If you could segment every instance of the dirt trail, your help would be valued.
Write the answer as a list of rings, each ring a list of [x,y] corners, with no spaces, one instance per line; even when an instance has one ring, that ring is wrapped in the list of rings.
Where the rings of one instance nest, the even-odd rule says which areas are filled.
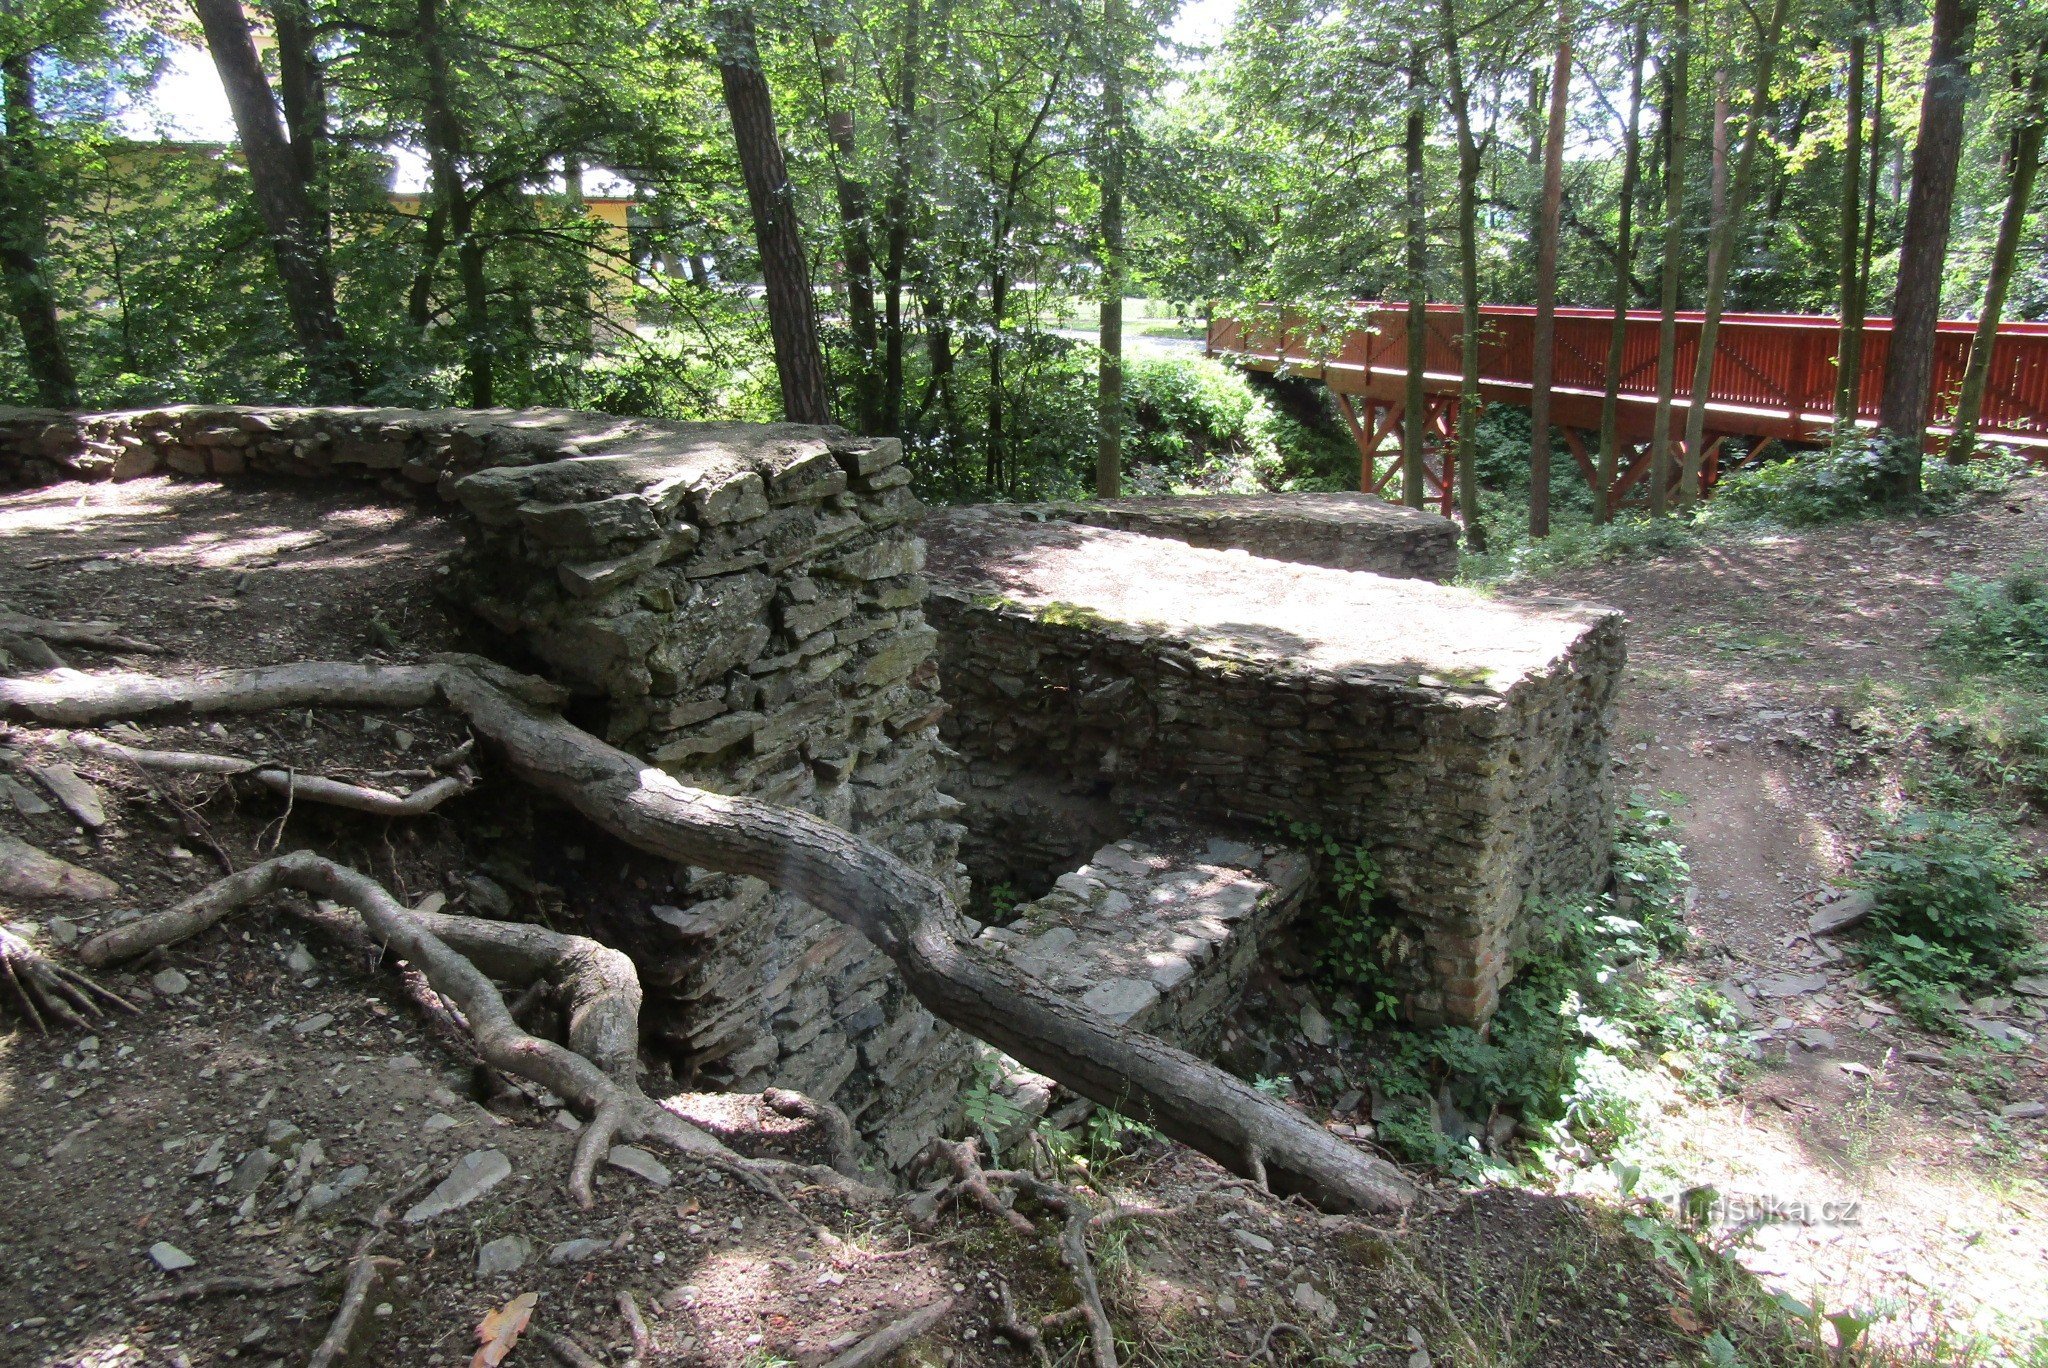
[[[2048,1120],[2002,1114],[2048,1098],[2043,1002],[2022,997],[1975,1003],[1956,1037],[1920,1032],[1869,991],[1831,940],[1809,935],[1809,919],[1846,881],[1877,804],[1894,797],[1882,768],[1860,763],[1848,716],[1873,688],[1923,686],[1940,676],[1930,648],[1957,572],[1988,575],[2040,559],[2048,541],[2048,481],[2034,480],[2000,500],[1925,523],[1878,522],[1736,541],[1662,559],[1573,572],[1542,588],[1617,604],[1631,615],[1631,658],[1617,733],[1622,787],[1675,814],[1696,880],[1690,972],[1724,990],[1748,1014],[1761,1058],[1735,1098],[1711,1105],[1675,1103],[1641,1148],[1647,1169],[1670,1189],[1711,1182],[1724,1198],[1716,1228],[1724,1233],[1760,1218],[1738,1255],[1769,1284],[1827,1308],[1890,1311],[1880,1335],[1928,1346],[2040,1324],[2048,1275]],[[2042,847],[2039,825],[2023,833]]]

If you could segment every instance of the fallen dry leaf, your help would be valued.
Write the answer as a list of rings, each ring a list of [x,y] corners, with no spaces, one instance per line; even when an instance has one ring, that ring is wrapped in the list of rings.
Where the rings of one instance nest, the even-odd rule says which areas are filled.
[[[501,1307],[486,1314],[475,1328],[480,1347],[473,1357],[470,1368],[497,1368],[516,1345],[520,1335],[528,1325],[539,1296],[537,1290],[514,1297]]]
[[[1680,1331],[1692,1335],[1700,1334],[1704,1329],[1704,1323],[1690,1310],[1684,1307],[1674,1305],[1666,1308],[1669,1318]]]

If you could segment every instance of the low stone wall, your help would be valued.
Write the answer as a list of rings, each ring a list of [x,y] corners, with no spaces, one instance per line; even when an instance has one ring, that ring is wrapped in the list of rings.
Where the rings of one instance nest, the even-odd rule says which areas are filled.
[[[1085,865],[1060,877],[1051,893],[1015,907],[1007,923],[982,930],[979,941],[1009,958],[1016,967],[1105,1015],[1197,1053],[1209,1053],[1257,965],[1262,946],[1297,913],[1311,883],[1311,862],[1301,852],[1211,836],[1156,823],[1095,852]]]
[[[1457,524],[1436,514],[1389,503],[1361,492],[1246,495],[1166,496],[1020,506],[1020,513],[1168,538],[1206,549],[1241,550],[1264,558],[1444,583],[1455,577],[1459,559]]]
[[[1605,881],[1611,818],[1608,748],[1611,698],[1625,656],[1620,615],[1594,606],[1521,607],[1438,586],[1223,553],[1124,532],[1029,519],[994,509],[954,509],[926,520],[933,584],[926,611],[939,631],[949,713],[942,734],[975,773],[989,766],[1051,779],[1064,792],[1118,805],[1249,826],[1271,816],[1315,822],[1337,839],[1365,844],[1380,867],[1382,908],[1411,934],[1413,959],[1391,966],[1406,977],[1405,1007],[1416,1020],[1479,1023],[1492,1013],[1531,898],[1585,896]]]
[[[800,807],[874,840],[959,891],[957,805],[938,788],[936,636],[921,614],[923,549],[897,443],[793,425],[673,424],[552,410],[494,412],[183,407],[91,416],[0,409],[0,483],[132,478],[155,473],[369,479],[389,492],[442,504],[463,523],[468,547],[450,573],[450,591],[566,683],[601,703],[606,738],[698,786]],[[649,990],[648,1025],[682,1053],[681,1067],[705,1084],[750,1090],[777,1083],[835,1101],[856,1117],[892,1162],[903,1162],[950,1117],[972,1065],[971,1042],[931,1019],[863,938],[759,881],[694,871],[676,905],[610,904],[598,933],[635,953]]]

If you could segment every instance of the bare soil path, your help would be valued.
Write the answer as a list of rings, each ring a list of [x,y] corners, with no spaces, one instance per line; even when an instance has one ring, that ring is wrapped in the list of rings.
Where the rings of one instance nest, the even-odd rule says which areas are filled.
[[[1710,1182],[1722,1195],[1721,1232],[1759,1218],[1739,1257],[1770,1284],[1812,1303],[1886,1313],[1882,1336],[1954,1352],[1973,1333],[2020,1343],[2048,1317],[2048,1126],[2034,1105],[2048,1099],[2043,1000],[2017,996],[1971,1003],[1953,1036],[1919,1031],[1866,985],[1833,940],[1809,935],[1810,918],[1847,882],[1877,806],[1898,801],[1895,769],[1869,753],[1856,714],[1873,699],[1913,695],[1943,678],[1932,646],[1957,573],[1992,576],[2048,553],[2048,480],[2030,479],[2005,496],[1935,520],[1872,522],[1714,543],[1692,552],[1563,574],[1541,588],[1615,604],[1629,613],[1631,658],[1617,729],[1621,787],[1676,816],[1697,885],[1688,971],[1728,993],[1756,1030],[1758,1063],[1736,1097],[1708,1106],[1675,1101],[1643,1149],[1670,1188]],[[2048,850],[2038,809],[2021,834]]]

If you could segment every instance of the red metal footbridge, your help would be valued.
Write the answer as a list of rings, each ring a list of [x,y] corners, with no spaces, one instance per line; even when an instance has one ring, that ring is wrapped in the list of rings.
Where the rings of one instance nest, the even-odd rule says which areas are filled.
[[[1205,351],[1260,370],[1319,379],[1331,391],[1360,448],[1362,489],[1382,493],[1398,473],[1398,459],[1378,468],[1381,453],[1398,454],[1406,421],[1407,306],[1399,303],[1362,302],[1352,306],[1355,318],[1332,325],[1281,312],[1267,318],[1212,318]],[[1723,314],[1717,333],[1699,468],[1703,496],[1718,479],[1729,437],[1754,439],[1745,459],[1758,459],[1772,443],[1822,443],[1833,425],[1839,320],[1811,315]],[[1561,308],[1556,311],[1551,417],[1591,489],[1601,491],[1596,456],[1614,313],[1606,309]],[[2005,323],[1996,334],[1979,425],[1979,442],[2018,448],[2048,462],[2048,323]],[[1612,507],[1648,492],[1660,315],[1647,311],[1626,313],[1622,364],[1617,387],[1618,469],[1607,494]],[[1426,305],[1424,381],[1428,495],[1448,515],[1454,504],[1453,452],[1462,372],[1463,315],[1456,305]],[[1530,405],[1536,310],[1521,306],[1481,307],[1480,393],[1484,402]],[[1967,320],[1939,323],[1927,436],[1936,444],[1944,437],[1977,325]],[[1868,427],[1877,418],[1891,336],[1891,320],[1872,317],[1865,324],[1857,418]],[[1672,417],[1673,470],[1678,468],[1702,319],[1698,312],[1677,315],[1676,390]]]

